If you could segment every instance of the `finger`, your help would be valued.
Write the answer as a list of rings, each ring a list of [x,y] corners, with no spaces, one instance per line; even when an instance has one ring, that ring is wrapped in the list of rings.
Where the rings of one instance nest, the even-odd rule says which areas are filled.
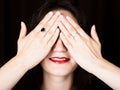
[[[47,29],[51,28],[54,24],[54,23],[57,19],[60,14],[60,12],[58,11],[54,14],[56,15],[52,15],[54,16],[48,21],[44,27]]]
[[[100,41],[97,34],[96,29],[94,24],[91,29],[91,36],[99,45],[100,43]]]
[[[63,33],[60,33],[60,37],[63,42],[66,48],[67,47],[70,51],[72,48],[72,46],[66,38]]]
[[[36,25],[35,31],[39,31],[38,32],[42,29],[41,28],[45,27],[44,26],[50,19],[53,15],[53,12],[49,12],[42,20],[42,22],[41,20],[37,26]]]
[[[48,22],[53,15],[53,12],[49,12],[40,23],[40,24],[44,24],[43,25],[47,23],[47,20]]]
[[[70,22],[68,23],[72,23],[71,24],[80,35],[84,37],[89,37],[81,27],[73,20],[68,16],[66,16],[66,19]]]
[[[64,35],[64,36],[70,43],[74,43],[74,40],[72,35],[71,35],[63,24],[64,23],[59,22],[59,24],[58,24],[61,31]]]
[[[69,33],[70,33],[73,37],[75,32],[76,34],[77,30],[75,30],[75,29],[68,21],[65,17],[61,15],[61,17],[60,15],[61,21]]]
[[[48,46],[48,47],[52,48],[56,41],[59,36],[60,30],[57,28],[54,34],[47,44]]]
[[[57,23],[58,22],[58,16],[60,15],[60,12],[59,11],[55,13],[55,15],[52,16],[49,21],[46,22],[46,24],[44,25],[45,32],[40,33],[40,36],[41,36],[43,37],[47,35],[48,36],[48,33],[53,34],[54,31],[56,30],[56,28],[54,28],[54,27],[57,27],[55,23]],[[50,37],[51,35],[49,35]],[[53,28],[52,27],[53,27]],[[52,28],[52,29],[51,28]],[[53,30],[52,29],[53,29]],[[52,30],[52,31],[51,30]]]
[[[57,18],[57,19],[54,23],[54,24],[49,30],[49,32],[48,30],[44,36],[45,40],[48,40],[49,41],[55,33],[56,29],[58,28],[58,24],[59,18]]]
[[[49,18],[49,20],[47,17],[46,23],[42,26],[39,25],[39,30],[37,28],[36,32],[37,31],[37,35],[40,35],[38,36],[43,37],[47,35],[48,37],[47,33],[48,35],[48,33],[52,26],[54,26],[54,24],[58,17],[60,13],[61,12],[56,12],[56,13]],[[42,27],[43,28],[45,29],[44,32],[41,32]],[[44,20],[43,19],[43,21],[44,21]],[[39,34],[38,32],[39,31]],[[52,30],[52,32],[53,32],[53,31]],[[51,35],[50,34],[50,36],[51,36]]]
[[[26,36],[27,30],[26,26],[24,22],[21,22],[21,28],[19,38],[20,39],[24,38]]]

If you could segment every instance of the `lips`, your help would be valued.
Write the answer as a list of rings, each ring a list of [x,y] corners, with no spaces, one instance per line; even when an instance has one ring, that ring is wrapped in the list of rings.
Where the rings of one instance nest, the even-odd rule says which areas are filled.
[[[48,59],[55,63],[59,64],[63,64],[68,62],[70,59],[65,57],[53,57]]]

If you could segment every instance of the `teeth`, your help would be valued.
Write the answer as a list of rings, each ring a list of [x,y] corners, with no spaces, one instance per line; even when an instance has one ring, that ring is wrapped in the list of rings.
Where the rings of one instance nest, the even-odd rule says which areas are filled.
[[[71,59],[64,57],[53,57],[48,59],[52,61],[55,63],[62,64],[67,62]]]
[[[54,59],[65,59],[63,58],[51,58]]]
[[[52,60],[70,60],[67,58],[49,58]]]
[[[65,60],[65,57],[64,59],[58,58],[52,58],[50,59],[57,60]]]
[[[54,58],[52,59],[59,60],[66,60],[64,59]]]

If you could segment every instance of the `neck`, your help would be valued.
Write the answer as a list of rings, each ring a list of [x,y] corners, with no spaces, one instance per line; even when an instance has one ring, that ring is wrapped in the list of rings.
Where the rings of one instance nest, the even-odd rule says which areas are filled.
[[[71,89],[72,87],[72,79],[73,75],[72,74],[67,76],[57,76],[53,75],[55,76],[49,74],[45,72],[44,71],[44,76],[43,81],[42,90],[73,90]]]

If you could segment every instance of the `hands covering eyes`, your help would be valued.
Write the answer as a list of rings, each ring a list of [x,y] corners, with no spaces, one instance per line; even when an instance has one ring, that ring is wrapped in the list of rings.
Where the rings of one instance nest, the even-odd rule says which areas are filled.
[[[94,24],[91,29],[91,36],[87,35],[81,27],[73,20],[69,17],[60,16],[61,20],[59,23],[59,27],[61,31],[60,36],[60,37],[62,40],[65,46],[67,47],[68,51],[73,59],[83,68],[89,72],[91,72],[92,69],[90,68],[94,68],[94,64],[92,64],[97,62],[99,61],[97,60],[102,58],[101,51],[101,44],[97,35]]]
[[[101,45],[96,32],[95,30],[95,26],[92,27],[91,32],[91,37],[87,35],[81,27],[73,20],[70,17],[61,15],[60,12],[56,12],[54,15],[52,12],[49,12],[40,23],[36,26],[34,30],[33,30],[27,35],[26,36],[27,29],[24,23],[21,24],[21,30],[20,35],[18,41],[18,50],[17,55],[22,57],[24,59],[25,67],[30,69],[32,68],[41,62],[47,55],[50,51],[52,47],[55,43],[58,37],[60,36],[60,37],[71,56],[80,66],[88,70],[88,69],[86,66],[86,64],[88,64],[96,58],[101,58]],[[46,31],[44,32],[40,32],[40,30],[44,27]],[[59,26],[59,30],[58,28]]]
[[[18,41],[18,49],[17,56],[19,56],[23,58],[25,66],[25,68],[30,69],[32,68],[41,62],[47,55],[50,51],[52,47],[56,41],[59,35],[59,30],[57,29],[58,25],[57,23],[58,21],[58,17],[60,14],[61,13],[57,12],[53,15],[53,13],[51,12],[49,12],[40,23],[36,26],[34,30],[33,30],[27,35],[26,36],[27,29],[24,23],[22,21],[21,26],[21,30],[20,35]],[[44,27],[46,28],[46,31],[44,32],[39,31]]]

